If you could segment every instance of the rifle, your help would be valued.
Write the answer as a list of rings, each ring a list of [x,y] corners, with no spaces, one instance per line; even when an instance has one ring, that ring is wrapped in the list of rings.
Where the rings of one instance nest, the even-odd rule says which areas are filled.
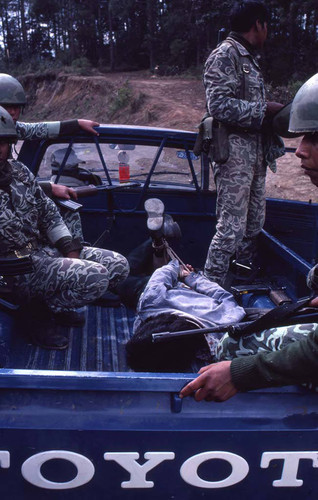
[[[218,45],[223,41],[225,36],[226,30],[225,28],[221,28],[218,32],[217,45]]]
[[[281,287],[273,288],[269,285],[260,283],[260,284],[243,285],[235,286],[231,286],[231,292],[236,298],[249,293],[258,294],[268,294],[269,297],[276,306],[281,305],[285,303],[291,303],[292,301],[290,297],[286,293],[286,287]]]
[[[101,191],[111,191],[118,190],[123,188],[132,187],[136,187],[141,184],[138,182],[127,182],[127,183],[112,185],[94,185],[92,184],[83,186],[75,187],[73,188],[79,198],[82,197],[97,195],[96,194]],[[82,204],[78,203],[73,200],[69,200],[59,199],[55,198],[55,203],[60,206],[68,209],[74,212],[82,208]]]
[[[236,340],[242,337],[267,329],[280,326],[284,326],[292,324],[296,324],[299,322],[303,322],[305,315],[295,315],[300,309],[307,305],[312,298],[312,296],[300,298],[297,302],[293,303],[286,302],[268,311],[264,315],[253,321],[247,321],[234,324],[223,325],[209,328],[204,328],[192,330],[175,332],[163,332],[152,334],[152,339],[153,343],[159,342],[170,341],[190,335],[199,335],[211,333],[223,333],[227,332],[229,336]],[[310,322],[318,320],[318,310],[313,308],[314,313],[310,315]],[[306,319],[308,320],[308,315]]]

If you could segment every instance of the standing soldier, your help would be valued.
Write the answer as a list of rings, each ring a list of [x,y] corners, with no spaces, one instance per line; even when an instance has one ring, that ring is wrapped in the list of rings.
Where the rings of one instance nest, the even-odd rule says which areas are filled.
[[[213,170],[217,191],[217,222],[216,231],[209,248],[204,273],[210,279],[224,285],[231,257],[235,256],[243,264],[252,265],[256,252],[256,239],[263,226],[265,215],[265,185],[266,165],[275,170],[275,159],[284,153],[283,144],[279,137],[273,135],[269,129],[265,129],[265,118],[273,115],[283,106],[278,103],[266,101],[264,84],[256,54],[257,49],[262,48],[267,36],[268,10],[262,2],[246,0],[235,4],[230,16],[231,33],[210,55],[206,62],[204,78],[208,111],[213,119],[211,154],[213,163]]]

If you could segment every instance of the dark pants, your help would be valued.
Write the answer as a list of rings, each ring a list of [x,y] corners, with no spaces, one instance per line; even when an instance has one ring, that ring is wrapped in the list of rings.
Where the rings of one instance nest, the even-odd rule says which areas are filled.
[[[150,278],[153,271],[153,252],[152,241],[150,238],[129,253],[127,259],[130,266],[130,274],[127,279],[116,287],[116,292],[119,296],[122,303],[128,307],[136,308],[141,294],[142,293]]]

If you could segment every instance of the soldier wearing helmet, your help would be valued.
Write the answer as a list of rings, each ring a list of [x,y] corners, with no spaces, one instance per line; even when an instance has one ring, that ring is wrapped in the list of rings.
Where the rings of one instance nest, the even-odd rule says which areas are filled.
[[[305,174],[308,175],[311,181],[314,185],[318,186],[318,74],[316,74],[305,83],[296,94],[292,105],[289,126],[289,132],[297,135],[304,134],[301,142],[296,151],[296,155],[301,159],[301,166],[304,170]]]
[[[55,138],[61,135],[66,135],[78,132],[81,129],[93,134],[98,135],[97,131],[93,127],[100,125],[96,122],[83,119],[78,120],[58,121],[38,123],[25,123],[19,121],[20,115],[27,102],[26,95],[23,87],[17,79],[8,74],[0,73],[0,104],[10,115],[15,123],[17,134],[17,138],[21,140],[31,140],[51,138]],[[40,186],[48,196],[64,199],[77,199],[76,191],[70,187],[60,184],[55,184],[45,181],[41,181]],[[83,239],[80,217],[78,213],[63,209],[63,217],[73,236]]]
[[[296,155],[301,161],[301,167],[314,185],[318,187],[318,73],[308,79],[298,91],[291,105],[288,129],[288,133],[297,136],[303,135],[302,139],[296,151]],[[310,270],[307,279],[307,285],[318,293],[318,264]],[[318,306],[318,297],[312,300],[312,305]]]
[[[89,120],[82,119],[76,120],[72,120],[61,122],[48,122],[37,124],[25,124],[18,122],[21,111],[25,106],[27,101],[24,89],[19,81],[15,78],[7,74],[0,73],[0,105],[7,110],[16,124],[18,129],[18,137],[22,139],[26,139],[53,138],[58,136],[76,132],[80,129],[98,135],[98,133],[93,127],[99,126],[99,123]]]
[[[318,186],[318,72],[304,83],[295,96],[291,104],[290,103],[276,115],[273,121],[273,126],[276,132],[283,137],[294,137],[303,136],[295,154],[301,159],[301,167],[314,185]]]
[[[84,246],[77,239],[73,238],[52,200],[47,197],[34,178],[33,174],[20,162],[9,158],[11,144],[17,137],[15,125],[10,115],[4,108],[0,108],[0,258],[11,258],[16,256],[31,255],[34,268],[32,273],[12,277],[12,289],[15,299],[25,304],[34,299],[44,302],[44,306],[46,325],[31,331],[31,340],[36,344],[46,348],[62,349],[67,347],[68,339],[55,333],[54,323],[83,323],[84,318],[75,309],[98,299],[107,289],[111,289],[127,277],[129,270],[127,260],[121,255],[112,251]]]
[[[19,121],[20,115],[27,102],[26,95],[23,87],[17,79],[8,74],[0,73],[0,106],[6,109],[11,116],[16,126],[18,139],[25,140],[55,138],[61,135],[66,135],[75,133],[81,130],[97,135],[99,133],[93,128],[99,125],[97,122],[83,119],[75,120],[46,122],[40,123],[25,123]],[[40,185],[48,195],[52,195],[61,198],[68,199],[72,198],[76,199],[76,193],[73,189],[66,186],[50,184],[45,182]]]

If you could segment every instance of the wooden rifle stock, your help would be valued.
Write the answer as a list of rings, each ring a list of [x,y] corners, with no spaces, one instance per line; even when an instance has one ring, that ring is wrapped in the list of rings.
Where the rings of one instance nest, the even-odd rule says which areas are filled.
[[[81,186],[73,188],[77,194],[78,197],[90,196],[95,195],[98,191],[97,186],[92,184],[89,185]]]

